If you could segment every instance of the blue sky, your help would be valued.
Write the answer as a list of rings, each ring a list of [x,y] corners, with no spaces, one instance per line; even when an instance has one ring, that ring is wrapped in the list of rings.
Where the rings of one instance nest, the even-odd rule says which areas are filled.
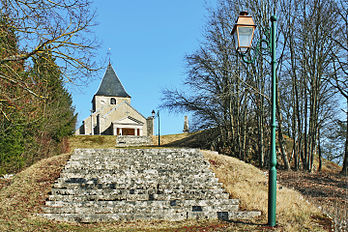
[[[153,109],[158,110],[162,96],[161,91],[166,88],[182,88],[182,83],[185,78],[185,67],[184,56],[191,53],[199,47],[207,15],[206,6],[214,6],[216,0],[177,0],[173,1],[155,0],[135,0],[131,1],[111,0],[96,0],[94,4],[97,11],[96,37],[101,41],[101,46],[97,51],[98,59],[106,59],[108,48],[111,48],[111,63],[125,88],[132,98],[132,106],[146,117],[150,116]],[[87,86],[70,88],[78,117],[78,127],[84,119],[90,115],[92,97],[96,93],[105,69],[99,72],[98,78],[90,82]],[[185,113],[175,114],[160,110],[161,122],[161,134],[182,133]]]

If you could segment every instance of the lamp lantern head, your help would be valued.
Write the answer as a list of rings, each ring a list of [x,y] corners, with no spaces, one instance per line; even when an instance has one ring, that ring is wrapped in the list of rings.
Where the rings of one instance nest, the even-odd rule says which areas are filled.
[[[256,26],[252,18],[252,16],[249,16],[247,12],[243,11],[242,13],[241,11],[231,33],[234,37],[236,45],[236,50],[241,53],[246,53],[251,47],[251,45],[254,33]]]

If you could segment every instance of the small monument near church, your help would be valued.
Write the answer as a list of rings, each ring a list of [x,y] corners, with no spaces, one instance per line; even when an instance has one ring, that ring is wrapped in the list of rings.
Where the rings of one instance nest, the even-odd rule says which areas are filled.
[[[183,131],[184,133],[188,133],[189,131],[189,127],[188,116],[184,116],[184,127]]]
[[[153,134],[147,134],[153,130],[153,117],[144,118],[144,116],[131,106],[131,96],[126,91],[110,63],[109,63],[98,90],[92,100],[92,114],[84,120],[80,128],[74,133],[77,135],[113,135],[135,137],[151,136]]]

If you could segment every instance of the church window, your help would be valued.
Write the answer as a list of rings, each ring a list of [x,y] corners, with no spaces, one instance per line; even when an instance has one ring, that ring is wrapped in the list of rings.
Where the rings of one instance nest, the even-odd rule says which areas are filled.
[[[116,99],[115,98],[111,98],[110,101],[111,106],[112,105],[116,105]]]

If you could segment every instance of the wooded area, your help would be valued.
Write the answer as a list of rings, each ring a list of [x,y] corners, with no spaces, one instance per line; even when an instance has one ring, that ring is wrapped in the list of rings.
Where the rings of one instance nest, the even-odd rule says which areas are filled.
[[[94,13],[91,9],[89,0],[66,0],[44,1],[26,0],[22,1],[16,0],[1,0],[0,11],[0,142],[0,174],[17,171],[41,158],[60,153],[64,148],[63,138],[72,134],[75,128],[76,116],[72,103],[71,96],[64,86],[66,81],[76,81],[81,77],[88,77],[95,69],[95,65],[92,61],[95,44],[93,37],[90,33],[90,29],[93,25]]]
[[[341,160],[343,164],[342,174],[347,174],[348,140],[347,120],[348,116],[348,80],[347,76],[348,38],[348,9],[347,2],[343,0],[314,0],[302,1],[296,0],[262,1],[251,0],[245,1],[220,0],[217,9],[210,9],[210,14],[205,30],[205,36],[200,48],[186,57],[188,74],[184,83],[189,91],[166,89],[163,94],[163,107],[175,111],[189,111],[193,113],[196,130],[214,128],[216,132],[212,137],[212,146],[222,152],[259,165],[263,167],[267,165],[270,147],[270,59],[269,55],[258,56],[250,65],[245,64],[235,51],[233,38],[230,33],[240,11],[248,11],[254,18],[257,28],[254,41],[262,39],[270,22],[270,16],[274,13],[278,17],[277,36],[277,78],[278,88],[277,123],[277,148],[284,168],[296,170],[301,169],[312,171],[315,156],[319,156],[319,164],[316,168],[320,171],[322,157],[332,160]]]

